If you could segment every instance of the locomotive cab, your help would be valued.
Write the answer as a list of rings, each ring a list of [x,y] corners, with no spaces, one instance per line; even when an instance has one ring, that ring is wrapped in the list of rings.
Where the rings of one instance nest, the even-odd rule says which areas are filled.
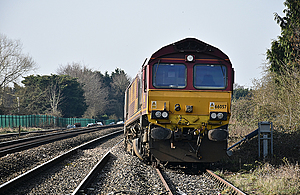
[[[230,109],[234,71],[229,59],[223,52],[216,48],[203,42],[193,38],[188,38],[166,46],[153,54],[149,60],[145,62],[139,74],[129,86],[125,95],[125,119],[124,132],[126,136],[125,141],[125,146],[128,151],[136,154],[140,159],[151,162],[155,161],[166,162],[214,162],[223,157],[226,153],[228,133],[228,124],[230,116]]]

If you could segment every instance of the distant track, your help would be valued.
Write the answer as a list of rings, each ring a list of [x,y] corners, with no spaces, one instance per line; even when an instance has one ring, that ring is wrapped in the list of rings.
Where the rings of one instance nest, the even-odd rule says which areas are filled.
[[[72,149],[67,152],[52,159],[36,167],[17,177],[1,185],[0,186],[0,194],[4,194],[14,187],[21,183],[25,183],[24,182],[29,180],[35,176],[50,168],[54,166],[59,162],[63,161],[64,159],[68,158],[73,154],[79,150],[86,148],[87,148],[105,138],[119,134],[123,132],[123,129],[120,130],[106,135],[105,135],[85,143]]]
[[[0,134],[0,139],[14,137],[26,135],[31,134],[43,134],[51,132],[58,131],[66,130],[66,128],[60,128],[58,129],[52,129],[42,130],[34,131],[24,132],[20,132],[20,134],[18,133],[12,133]]]
[[[124,125],[110,125],[106,126],[95,126],[87,128],[82,128],[68,131],[64,131],[50,134],[43,135],[27,138],[15,140],[4,142],[0,142],[0,157],[4,156],[8,154],[21,151],[47,143],[62,139],[68,138],[76,136],[80,134],[88,133],[100,130],[101,129],[105,129],[107,128],[123,126]]]

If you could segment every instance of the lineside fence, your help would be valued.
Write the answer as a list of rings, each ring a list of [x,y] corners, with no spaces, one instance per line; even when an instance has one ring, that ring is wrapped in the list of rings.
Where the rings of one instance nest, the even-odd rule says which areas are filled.
[[[79,123],[82,125],[80,126],[85,126],[89,123],[95,123],[96,121],[95,119],[79,118],[64,118],[56,117],[48,115],[0,115],[0,126],[1,128],[8,127],[15,128],[13,127],[18,127],[19,125],[23,127],[44,127],[42,128],[49,127],[67,127],[67,125],[72,124]]]

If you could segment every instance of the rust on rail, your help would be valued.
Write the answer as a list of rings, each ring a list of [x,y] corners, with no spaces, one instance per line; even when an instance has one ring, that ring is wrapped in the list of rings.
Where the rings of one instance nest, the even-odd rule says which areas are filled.
[[[160,178],[164,185],[164,186],[166,189],[169,195],[173,195],[173,194],[168,185],[161,173],[159,169],[157,167],[156,170]]]
[[[246,195],[246,194],[231,184],[222,178],[215,174],[211,171],[210,170],[206,170],[207,173],[211,176],[216,179],[221,183],[225,185],[231,189],[236,193],[234,194],[242,195]]]

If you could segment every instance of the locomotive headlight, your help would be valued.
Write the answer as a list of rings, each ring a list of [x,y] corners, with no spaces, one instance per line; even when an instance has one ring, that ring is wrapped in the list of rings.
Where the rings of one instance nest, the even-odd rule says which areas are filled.
[[[168,119],[169,115],[169,112],[166,110],[163,110],[159,111],[152,111],[151,114],[151,119]]]
[[[168,118],[168,112],[167,111],[163,111],[162,114],[163,119],[164,118]]]
[[[218,113],[217,115],[218,119],[222,119],[224,117],[223,113]]]
[[[212,119],[216,119],[217,115],[216,113],[211,113],[211,117]]]
[[[155,112],[155,116],[158,118],[160,118],[162,114],[160,111],[156,111],[158,112]]]
[[[185,59],[186,57],[186,61],[191,62],[193,62],[195,58],[195,56],[193,55],[186,55]]]
[[[225,112],[211,112],[210,115],[210,120],[225,120],[223,121],[227,120],[227,113]]]

